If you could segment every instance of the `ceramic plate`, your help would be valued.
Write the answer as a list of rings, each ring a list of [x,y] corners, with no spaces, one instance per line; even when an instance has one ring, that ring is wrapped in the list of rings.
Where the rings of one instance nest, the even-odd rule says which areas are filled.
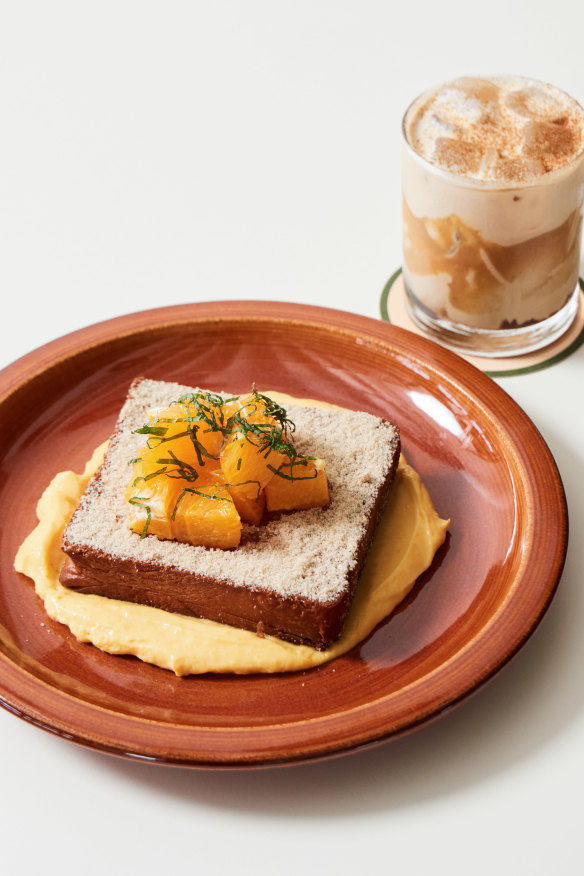
[[[531,421],[492,380],[458,357],[424,339],[384,323],[338,311],[299,305],[258,302],[230,302],[188,305],[138,313],[86,328],[32,352],[0,373],[0,407],[5,455],[1,463],[0,504],[5,511],[0,546],[0,698],[9,711],[66,738],[109,753],[169,763],[205,767],[255,766],[320,758],[373,744],[417,728],[467,696],[491,677],[529,637],[547,608],[561,573],[567,544],[567,513],[561,480],[549,451]],[[130,657],[112,657],[74,639],[67,629],[47,618],[29,580],[12,571],[17,546],[35,524],[35,506],[40,493],[59,469],[81,470],[92,449],[109,435],[131,379],[140,375],[237,392],[249,391],[251,384],[360,409],[398,421],[406,457],[421,474],[440,515],[452,519],[448,540],[406,601],[357,648],[332,663],[303,673],[245,677],[208,675],[182,679]]]

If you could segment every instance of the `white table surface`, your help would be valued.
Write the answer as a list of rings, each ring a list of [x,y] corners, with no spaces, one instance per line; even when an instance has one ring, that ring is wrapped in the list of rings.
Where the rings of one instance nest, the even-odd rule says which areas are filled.
[[[488,4],[356,2],[59,2],[0,3],[0,367],[56,336],[115,315],[166,304],[234,298],[272,299],[322,304],[377,318],[380,290],[400,261],[399,123],[407,103],[428,85],[465,73],[519,73],[554,82],[584,102],[584,6],[569,0],[490,0]],[[563,476],[569,503],[572,537],[560,590],[539,629],[510,665],[475,697],[424,730],[369,751],[323,763],[280,769],[227,773],[192,771],[127,762],[78,748],[0,710],[0,866],[3,873],[117,874],[302,872],[440,874],[577,874],[581,870],[584,718],[584,526],[582,385],[583,347],[570,358],[544,371],[498,381],[527,412],[547,440]]]

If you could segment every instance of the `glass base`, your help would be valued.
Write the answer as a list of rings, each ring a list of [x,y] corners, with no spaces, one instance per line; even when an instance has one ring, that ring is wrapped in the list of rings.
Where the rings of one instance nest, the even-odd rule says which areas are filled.
[[[542,348],[552,343],[563,335],[571,325],[577,313],[580,292],[578,284],[563,308],[544,320],[527,326],[506,329],[488,330],[471,327],[435,316],[422,306],[408,287],[404,277],[408,312],[416,324],[435,341],[456,352],[491,358],[519,356]]]

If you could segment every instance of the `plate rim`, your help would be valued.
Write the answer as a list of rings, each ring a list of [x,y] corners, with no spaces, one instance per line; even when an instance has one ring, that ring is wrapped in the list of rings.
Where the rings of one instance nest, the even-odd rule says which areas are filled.
[[[552,560],[549,581],[535,612],[519,637],[499,657],[494,666],[486,667],[481,677],[474,676],[456,696],[420,712],[398,727],[389,727],[380,704],[390,699],[387,695],[357,707],[319,718],[258,727],[202,727],[164,723],[166,731],[178,730],[178,736],[200,734],[246,735],[250,740],[246,755],[217,749],[202,757],[200,751],[193,754],[141,741],[141,750],[131,751],[87,727],[70,726],[34,707],[34,697],[40,697],[43,706],[45,690],[39,691],[39,685],[48,689],[48,697],[71,698],[90,715],[109,713],[104,707],[79,699],[48,684],[0,654],[0,705],[28,722],[90,748],[132,759],[200,768],[232,768],[274,766],[336,756],[401,736],[435,719],[479,689],[503,667],[531,636],[547,610],[558,586],[566,556],[568,536],[568,512],[561,476],[550,450],[538,429],[515,401],[486,375],[459,356],[418,335],[369,317],[331,308],[286,302],[245,300],[204,302],[174,305],[135,312],[98,322],[59,337],[24,355],[0,371],[0,408],[10,395],[54,366],[87,350],[119,338],[170,325],[210,321],[259,320],[275,322],[293,322],[347,332],[390,347],[400,346],[409,358],[421,360],[427,370],[446,372],[451,383],[457,384],[461,392],[477,401],[476,383],[483,392],[505,399],[515,415],[515,427],[503,431],[516,440],[518,431],[526,427],[538,442],[546,461],[546,473],[554,485],[559,502],[556,509],[560,526],[556,551]],[[268,728],[288,729],[296,723],[306,725],[315,721],[324,732],[309,744],[287,743],[285,755],[267,752],[261,745],[252,753],[249,747]],[[340,714],[367,709],[370,716],[381,709],[381,720],[365,734],[356,731],[350,739],[345,728],[343,743],[329,736]],[[111,729],[121,720],[123,724],[144,731],[144,719],[112,712],[109,716]],[[471,390],[465,388],[465,373],[471,375],[476,386]],[[4,685],[10,678],[12,695],[6,696]],[[415,685],[429,682],[426,676],[415,681]],[[471,647],[476,641],[476,635],[466,644]]]

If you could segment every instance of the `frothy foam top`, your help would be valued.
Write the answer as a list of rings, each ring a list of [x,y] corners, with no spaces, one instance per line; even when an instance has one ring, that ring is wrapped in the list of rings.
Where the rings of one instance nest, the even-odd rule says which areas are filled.
[[[498,77],[490,79],[463,77],[442,85],[434,92],[415,101],[406,114],[405,131],[408,142],[419,155],[440,168],[472,179],[510,183],[528,182],[569,163],[584,151],[584,111],[575,100],[553,86],[533,80],[516,77]]]

